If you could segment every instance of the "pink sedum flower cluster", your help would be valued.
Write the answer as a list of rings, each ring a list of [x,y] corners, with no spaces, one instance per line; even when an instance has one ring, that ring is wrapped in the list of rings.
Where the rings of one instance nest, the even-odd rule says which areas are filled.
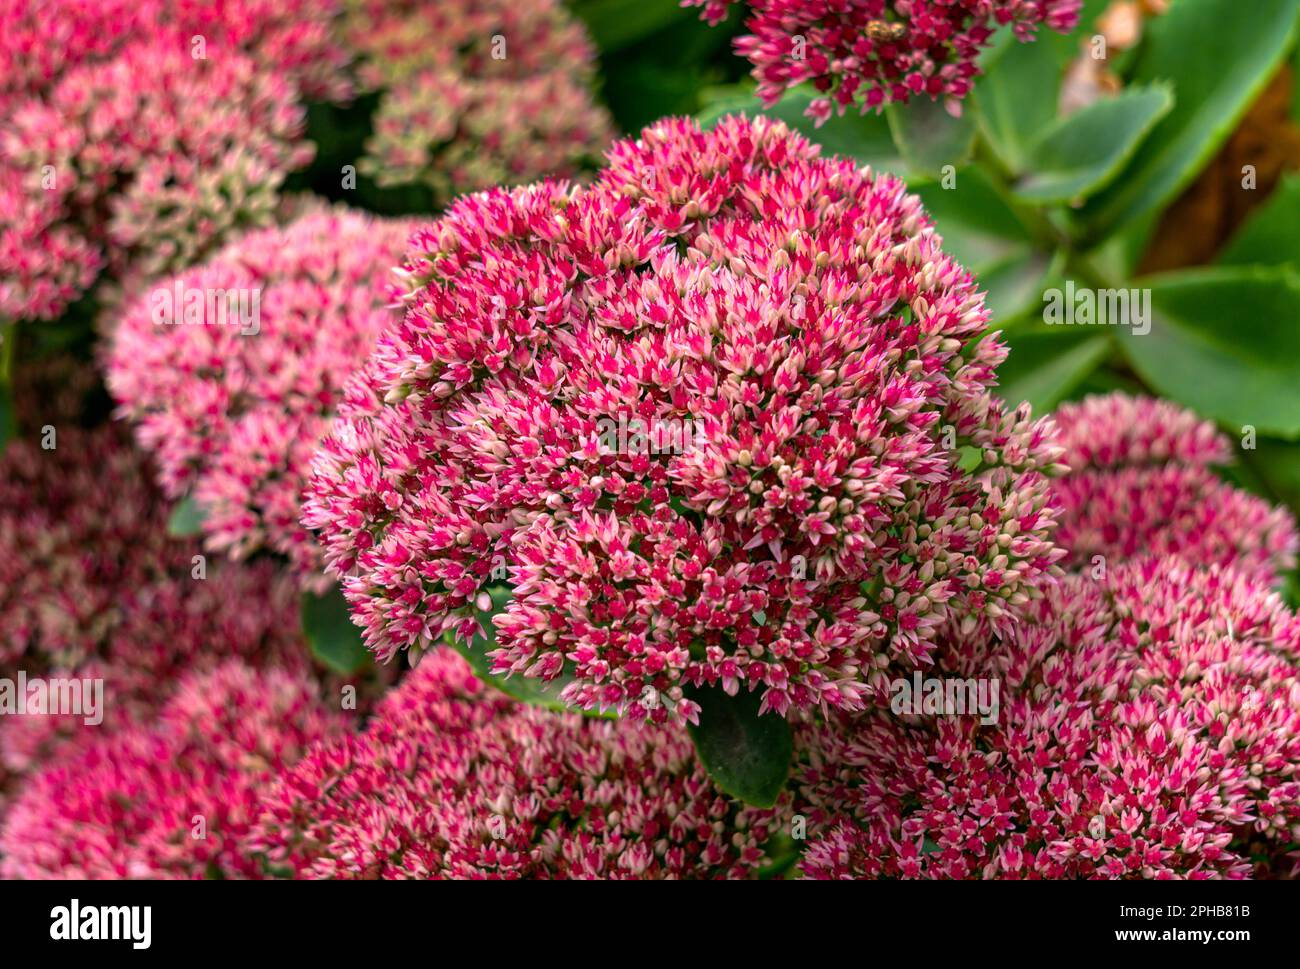
[[[266,548],[288,557],[304,580],[320,575],[320,554],[311,536],[298,524],[300,497],[315,447],[327,429],[346,377],[365,361],[378,335],[401,318],[389,307],[391,275],[413,226],[403,220],[382,220],[341,208],[312,210],[285,227],[260,230],[237,238],[205,263],[147,288],[121,316],[107,356],[107,383],[123,415],[138,423],[138,441],[157,458],[163,488],[172,498],[191,494],[203,512],[208,546],[243,558]],[[215,292],[238,295],[239,305],[206,298]]]
[[[204,563],[193,543],[166,535],[170,508],[152,482],[153,469],[111,429],[85,431],[59,426],[50,451],[27,439],[11,440],[0,459],[0,676],[13,680],[21,670],[30,677],[65,676],[100,678],[104,680],[104,732],[136,717],[149,716],[170,696],[181,677],[235,657],[257,667],[307,668],[307,652],[299,631],[296,589],[269,561],[245,565]],[[0,795],[84,728],[80,716],[0,716]]]
[[[111,428],[89,431],[58,429],[50,451],[27,439],[10,441],[0,461],[0,666],[37,672],[53,668],[75,668],[90,660],[106,662],[141,689],[170,681],[175,671],[201,661],[204,655],[275,656],[280,663],[298,651],[292,585],[278,580],[270,565],[226,566],[196,562],[194,543],[166,534],[170,507],[152,483],[152,468]]]
[[[1085,570],[1142,555],[1178,555],[1195,564],[1234,566],[1270,582],[1294,566],[1298,544],[1294,519],[1288,510],[1236,489],[1216,476],[1211,466],[1231,464],[1233,457],[1230,441],[1211,424],[1173,403],[1115,394],[1090,397],[1080,403],[1062,405],[1054,415],[1072,472],[1052,486],[1062,506],[1057,541],[1071,551],[1067,565]]]
[[[723,796],[708,779],[684,734],[663,728],[622,724],[523,706],[485,690],[460,657],[443,648],[430,653],[383,703],[364,732],[317,746],[264,796],[259,823],[248,839],[248,853],[264,853],[273,871],[313,878],[720,878],[753,875],[777,814],[745,807]]]
[[[350,56],[333,32],[333,21],[340,9],[336,0],[72,0],[9,0],[0,10],[0,104],[7,108],[18,100],[47,94],[71,71],[80,66],[110,60],[142,37],[164,40],[189,52],[196,38],[202,38],[204,53],[217,58],[228,52],[242,52],[289,78],[306,96],[319,99],[345,98],[351,91],[344,69]]]
[[[374,134],[358,167],[384,187],[417,182],[429,187],[440,204],[463,192],[524,182],[546,175],[568,177],[588,168],[612,138],[612,124],[605,110],[594,101],[595,51],[582,26],[557,0],[461,0],[432,4],[407,0],[347,0],[340,31],[359,57],[358,76],[362,90],[383,92],[374,119]]]
[[[804,808],[823,828],[809,845],[802,867],[810,877],[1039,878],[1239,878],[1251,875],[1253,857],[1272,855],[1278,865],[1300,831],[1300,622],[1268,588],[1234,570],[1194,567],[1181,559],[1152,557],[1110,569],[1103,580],[1071,575],[1039,604],[1035,621],[1021,624],[1003,642],[953,646],[939,664],[949,676],[999,678],[1003,689],[999,723],[980,727],[978,717],[874,715],[842,729],[809,731],[799,783]]]
[[[342,731],[341,717],[323,711],[308,680],[279,670],[259,672],[233,660],[208,673],[188,677],[155,720],[112,732],[86,736],[30,778],[14,801],[0,830],[0,878],[159,878],[258,877],[261,865],[242,848],[257,814],[257,790],[294,763],[308,745]]]
[[[92,284],[104,268],[118,280],[145,280],[187,265],[209,252],[236,230],[271,221],[277,202],[277,190],[286,173],[309,162],[315,149],[302,139],[305,115],[292,83],[236,50],[224,50],[196,60],[187,45],[163,37],[131,43],[111,59],[70,68],[44,97],[26,99],[13,107],[0,144],[0,316],[54,318]]]
[[[765,710],[860,708],[886,666],[927,663],[937,630],[949,619],[1009,623],[1062,552],[1049,541],[1054,522],[1045,477],[1060,456],[1047,424],[1003,408],[988,390],[1006,348],[982,335],[988,315],[971,276],[945,255],[917,200],[895,179],[828,157],[777,121],[728,118],[708,132],[683,119],[662,122],[611,148],[609,166],[590,189],[552,183],[464,198],[411,242],[405,322],[381,340],[317,457],[303,523],[318,530],[369,643],[381,657],[452,634],[469,639],[488,586],[508,578],[515,595],[497,625],[496,671],[543,678],[572,677],[562,696],[575,707],[616,707],[635,719],[692,720],[697,710],[682,688],[702,684],[762,691]]]
[[[759,96],[768,107],[777,102],[785,91],[808,82],[823,95],[814,100],[807,113],[820,122],[856,103],[863,112],[892,103],[904,103],[916,96],[959,99],[967,96],[979,71],[977,58],[999,26],[1011,24],[1019,41],[1031,41],[1040,23],[1057,32],[1067,32],[1076,25],[1082,0],[749,0],[745,23],[748,33],[734,41],[737,53],[751,62]],[[715,25],[725,19],[734,0],[682,0],[682,7],[704,7],[702,18]]]

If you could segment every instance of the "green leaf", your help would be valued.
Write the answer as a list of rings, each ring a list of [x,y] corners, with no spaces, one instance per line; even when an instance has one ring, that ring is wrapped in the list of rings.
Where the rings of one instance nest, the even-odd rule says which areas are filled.
[[[17,433],[17,419],[12,400],[12,374],[13,360],[15,353],[16,325],[0,320],[0,451]]]
[[[1108,334],[1077,327],[1047,327],[1039,323],[1009,329],[1002,334],[1010,349],[1009,357],[998,370],[999,395],[1012,406],[1027,400],[1037,413],[1046,413],[1073,394],[1111,354],[1113,345]]]
[[[1300,282],[1300,276],[1285,268],[1229,267],[1182,271],[1138,280],[1135,285],[1150,287],[1154,311],[1149,334],[1135,335],[1119,326],[1119,343],[1132,366],[1152,389],[1232,428],[1253,425],[1259,433],[1291,439],[1300,437]]]
[[[1177,0],[1164,15],[1148,19],[1143,46],[1130,81],[1142,84],[1171,80],[1177,92],[1177,104],[1142,145],[1128,166],[1107,190],[1093,197],[1079,215],[1084,238],[1095,243],[1109,235],[1116,227],[1164,206],[1187,186],[1219,148],[1276,71],[1293,44],[1297,15],[1297,0],[1252,0],[1246,10],[1239,0]]]
[[[816,95],[805,89],[790,90],[772,108],[765,108],[749,87],[734,86],[707,91],[705,107],[696,118],[703,127],[713,127],[724,115],[740,113],[753,117],[760,114],[783,121],[790,127],[821,146],[825,153],[851,158],[860,164],[902,175],[907,173],[906,165],[895,146],[884,116],[872,115],[863,116],[850,112],[842,116],[832,116],[820,128],[804,113]]]
[[[370,654],[364,643],[360,629],[352,623],[348,606],[341,589],[333,585],[322,597],[306,591],[301,598],[301,618],[305,637],[313,656],[329,668],[343,675],[351,675],[363,668],[370,659]]]
[[[1174,103],[1173,91],[1166,83],[1145,87],[1130,87],[1115,97],[1099,100],[1063,119],[1047,130],[1030,151],[1027,173],[1015,187],[1016,196],[1030,204],[1060,204],[1084,199],[1110,184],[1158,121],[1169,113]]]
[[[775,804],[790,773],[793,746],[790,726],[784,718],[773,713],[759,714],[760,698],[758,693],[741,690],[732,698],[718,686],[687,690],[687,696],[700,705],[699,723],[688,728],[698,754],[710,777],[725,792],[749,804],[768,808]]]
[[[1300,508],[1300,444],[1261,437],[1256,440],[1256,448],[1252,451],[1241,451],[1241,462],[1260,478],[1274,499],[1285,502],[1294,509]]]
[[[192,496],[187,496],[179,501],[174,507],[168,521],[167,531],[170,536],[177,537],[188,537],[201,534],[205,513]]]
[[[986,293],[993,320],[998,323],[1017,317],[1038,299],[1043,278],[1050,264],[1049,255],[1037,247],[1030,233],[1001,194],[991,178],[978,166],[970,166],[957,174],[951,188],[943,188],[945,182],[930,183],[914,187],[944,241],[944,249],[977,277],[980,286]]]
[[[996,327],[1019,317],[1040,302],[1045,279],[1051,267],[1051,260],[1045,252],[1030,249],[1020,252],[1004,260],[984,266],[976,274],[979,286],[985,293],[990,315],[990,326]]]
[[[1,453],[10,440],[17,436],[17,422],[8,385],[0,383],[0,451]]]
[[[994,180],[979,166],[971,166],[957,173],[951,188],[945,188],[942,182],[929,183],[914,188],[943,239],[944,251],[974,272],[1023,252],[1034,242],[1031,234],[999,192]]]
[[[943,100],[933,100],[925,96],[916,96],[905,104],[888,104],[884,113],[898,150],[911,170],[924,177],[939,178],[947,165],[959,170],[970,159],[974,146],[976,127],[970,110],[964,111],[960,117],[950,115]]]
[[[611,714],[575,710],[562,702],[559,697],[561,691],[571,678],[562,674],[554,680],[547,681],[518,675],[506,676],[492,672],[492,662],[488,654],[497,649],[495,628],[491,620],[491,616],[504,611],[514,594],[508,586],[493,586],[487,590],[492,600],[492,611],[479,611],[477,617],[485,635],[476,636],[469,645],[449,633],[444,636],[445,642],[467,660],[476,676],[490,686],[520,702],[562,712],[584,712],[587,716],[609,718]]]
[[[977,81],[971,95],[979,129],[1002,164],[1014,176],[1022,175],[1028,163],[1030,147],[1057,116],[1062,71],[1058,53],[1050,44],[1039,42],[1023,44],[1016,41],[1008,29],[998,50],[985,66],[986,74]]]
[[[1260,264],[1267,265],[1289,264],[1300,269],[1300,174],[1289,174],[1281,181],[1268,201],[1253,213],[1218,256],[1218,263],[1232,265]]]
[[[622,49],[640,41],[685,17],[698,18],[698,10],[683,11],[679,5],[669,0],[577,0],[573,5],[573,11],[585,23],[592,38],[600,50],[606,53]],[[699,29],[709,29],[701,21]]]

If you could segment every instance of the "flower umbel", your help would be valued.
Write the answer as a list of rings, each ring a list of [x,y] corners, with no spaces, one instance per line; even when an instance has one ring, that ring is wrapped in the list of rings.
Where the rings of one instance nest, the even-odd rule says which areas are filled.
[[[705,683],[762,691],[765,710],[859,708],[890,663],[924,664],[938,628],[949,619],[1008,623],[1062,553],[1049,540],[1054,521],[1045,479],[1059,455],[1049,424],[1003,408],[988,389],[1006,348],[982,334],[988,316],[971,276],[944,254],[918,203],[897,180],[829,157],[778,122],[730,117],[708,132],[683,119],[662,122],[611,149],[609,167],[590,189],[552,183],[469,196],[411,242],[405,322],[382,338],[365,372],[348,391],[334,432],[319,451],[302,521],[320,535],[370,643],[380,657],[451,634],[468,639],[478,627],[473,608],[493,583],[514,585],[510,607],[496,618],[498,671],[547,679],[570,675],[563,697],[578,708],[613,707],[640,719],[693,719],[682,686]]]

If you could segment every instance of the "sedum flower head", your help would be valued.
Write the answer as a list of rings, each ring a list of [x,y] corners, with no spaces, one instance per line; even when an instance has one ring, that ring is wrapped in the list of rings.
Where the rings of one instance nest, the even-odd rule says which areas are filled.
[[[1178,555],[1193,563],[1229,565],[1270,580],[1294,566],[1298,541],[1291,512],[1235,488],[1218,478],[1211,466],[1229,464],[1233,459],[1230,441],[1209,422],[1172,403],[1113,393],[1062,406],[1054,415],[1072,473],[1054,482],[1053,489],[1061,505],[1061,526],[1056,538],[1071,554],[1067,564],[1080,568],[1147,555]]]
[[[93,661],[113,666],[122,691],[148,693],[172,682],[179,671],[214,657],[271,658],[282,663],[299,651],[293,587],[277,579],[269,562],[222,566],[195,561],[194,543],[168,535],[169,505],[152,484],[152,468],[111,428],[89,432],[60,427],[49,451],[24,438],[9,442],[0,463],[0,669],[23,668],[34,675],[53,669],[72,669]]]
[[[261,230],[237,238],[205,263],[145,289],[123,315],[114,332],[107,362],[107,381],[123,415],[137,422],[139,442],[156,457],[164,490],[174,498],[191,493],[202,510],[209,547],[243,558],[265,548],[287,556],[304,577],[320,572],[319,554],[311,537],[298,523],[300,495],[314,448],[326,430],[346,377],[365,360],[380,332],[398,321],[385,292],[411,226],[401,220],[382,220],[341,209],[311,211],[285,227]]]
[[[1008,623],[1061,553],[1049,540],[1054,521],[1044,476],[1059,456],[1048,424],[1004,408],[988,391],[1005,348],[982,334],[988,316],[971,276],[945,255],[918,202],[898,180],[828,157],[777,121],[730,117],[708,132],[685,120],[666,120],[611,148],[609,167],[590,189],[549,183],[463,198],[439,223],[415,235],[407,258],[406,320],[382,338],[317,457],[302,521],[318,530],[369,642],[381,657],[452,634],[468,639],[478,626],[473,610],[491,584],[511,583],[514,600],[496,622],[496,670],[546,679],[570,676],[563,697],[578,708],[614,707],[640,718],[691,720],[696,711],[682,687],[707,683],[762,692],[765,709],[858,708],[887,665],[926,663],[937,631],[948,619]]]
[[[800,0],[749,0],[745,26],[748,32],[735,41],[736,52],[751,62],[758,95],[770,107],[787,90],[808,82],[823,95],[812,103],[808,113],[820,122],[856,103],[864,111],[891,103],[904,103],[916,96],[964,98],[980,71],[976,60],[998,27],[1010,24],[1018,41],[1031,41],[1040,23],[1058,32],[1070,31],[1077,22],[1082,0]],[[702,17],[713,25],[726,18],[732,0],[682,0],[682,7],[704,7]]]
[[[248,830],[256,817],[257,789],[294,763],[308,745],[340,731],[341,719],[322,710],[309,681],[277,669],[258,673],[239,661],[229,661],[208,673],[188,677],[155,720],[112,732],[86,736],[31,777],[11,804],[0,832],[0,876],[8,878],[188,878],[257,876],[261,866],[242,849]]]
[[[309,162],[314,148],[302,139],[305,115],[292,83],[236,50],[195,60],[187,48],[160,37],[131,43],[110,59],[69,68],[45,96],[26,99],[14,105],[0,144],[0,316],[53,318],[90,286],[104,267],[117,279],[145,280],[180,268],[209,253],[235,231],[271,221],[284,174]]]
[[[357,70],[361,90],[382,92],[374,119],[374,132],[358,168],[384,186],[423,182],[440,204],[461,193],[499,185],[514,185],[547,175],[568,177],[589,167],[612,138],[612,122],[593,97],[596,53],[581,23],[554,0],[461,0],[432,4],[408,0],[346,0],[340,31],[359,58]]]
[[[82,0],[9,0],[0,10],[0,105],[7,107],[21,99],[46,95],[67,73],[82,65],[107,62],[140,37],[160,40],[187,53],[194,51],[217,60],[229,53],[243,53],[288,77],[308,97],[319,99],[344,97],[351,91],[345,73],[349,53],[334,34],[332,21],[340,10],[336,0]]]
[[[313,878],[626,878],[741,877],[753,873],[774,822],[774,813],[746,808],[724,797],[709,781],[684,734],[660,727],[623,725],[525,706],[486,693],[460,657],[445,649],[432,652],[381,705],[365,732],[316,746],[264,796],[258,828],[248,838],[248,851],[265,854],[273,870]]]
[[[1000,719],[990,727],[971,717],[874,715],[851,726],[813,732],[799,780],[806,810],[825,828],[809,845],[803,869],[811,877],[1040,878],[1237,878],[1250,876],[1255,857],[1282,858],[1300,830],[1300,623],[1275,594],[1250,577],[1217,567],[1198,568],[1177,557],[1152,557],[1110,569],[1102,580],[1071,575],[1035,606],[1036,617],[999,643],[952,647],[939,662],[947,674],[998,678],[1002,685]]]

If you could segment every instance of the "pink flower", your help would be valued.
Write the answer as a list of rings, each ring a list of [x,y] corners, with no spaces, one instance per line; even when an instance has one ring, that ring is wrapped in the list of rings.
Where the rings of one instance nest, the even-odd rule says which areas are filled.
[[[487,695],[461,659],[446,649],[432,652],[383,703],[364,733],[316,746],[264,796],[258,826],[248,838],[247,851],[266,854],[272,870],[313,878],[739,878],[753,873],[775,821],[775,813],[745,808],[715,790],[684,735],[664,728],[625,725],[519,706],[499,695]]]
[[[170,507],[151,483],[152,469],[111,429],[89,432],[60,428],[50,451],[27,439],[11,440],[0,461],[0,660],[2,665],[20,664],[25,668],[74,667],[92,658],[110,662],[120,670],[133,669],[142,687],[168,680],[168,671],[192,664],[213,651],[206,643],[217,643],[226,655],[287,654],[298,651],[292,587],[274,580],[274,570],[263,564],[240,567],[195,562],[195,544],[166,534]]]
[[[305,116],[292,84],[240,52],[227,50],[197,60],[180,40],[157,37],[124,46],[112,59],[73,67],[44,95],[14,103],[0,147],[0,316],[55,318],[107,268],[118,281],[148,279],[186,265],[207,254],[236,230],[270,222],[275,212],[277,191],[286,173],[309,162],[315,149],[301,139]]]
[[[242,558],[266,548],[288,557],[305,580],[320,574],[320,555],[310,535],[298,525],[299,499],[312,453],[325,432],[346,377],[365,360],[377,336],[400,318],[388,306],[386,291],[412,225],[400,220],[379,220],[343,209],[312,211],[288,226],[250,233],[235,240],[202,265],[145,289],[123,315],[114,333],[107,363],[107,383],[123,415],[137,422],[141,446],[157,455],[163,487],[173,497],[192,494],[202,509],[209,547]]]
[[[1212,424],[1171,403],[1115,394],[1064,405],[1054,414],[1072,473],[1054,482],[1053,489],[1062,506],[1058,541],[1072,553],[1068,564],[1086,570],[1101,560],[1124,560],[1139,555],[1178,555],[1193,563],[1230,565],[1249,572],[1268,582],[1294,566],[1298,542],[1294,518],[1285,508],[1275,507],[1220,480],[1209,466],[1230,464],[1233,452],[1227,439]]]
[[[68,72],[80,66],[110,60],[131,43],[144,37],[165,41],[189,53],[195,37],[203,38],[202,54],[216,59],[232,52],[242,52],[290,77],[305,95],[315,99],[339,99],[351,93],[345,71],[348,59],[346,49],[333,35],[332,20],[341,11],[337,0],[78,0],[10,0],[0,10],[0,104],[7,108],[14,100],[47,94]]]
[[[302,522],[316,530],[378,655],[477,629],[473,602],[487,586],[510,580],[515,596],[497,624],[496,670],[517,675],[573,678],[563,696],[577,708],[611,707],[661,722],[691,716],[682,688],[708,682],[763,692],[766,709],[859,708],[889,663],[926,663],[938,629],[950,619],[1009,624],[1062,553],[1049,540],[1054,521],[1044,477],[1060,456],[1048,424],[1003,408],[988,389],[1006,348],[982,335],[988,316],[971,276],[943,254],[917,200],[898,182],[829,158],[778,122],[730,118],[709,133],[684,120],[663,121],[609,150],[610,165],[591,189],[550,183],[463,198],[440,222],[414,235],[405,270],[407,318],[382,338],[317,457]]]
[[[787,90],[808,82],[825,95],[815,100],[807,112],[820,124],[829,117],[832,105],[840,115],[855,102],[864,111],[920,95],[960,99],[968,94],[979,71],[977,59],[998,26],[1013,24],[1017,40],[1030,41],[1040,23],[1058,32],[1067,32],[1076,25],[1082,0],[892,0],[751,0],[745,25],[749,33],[735,40],[736,53],[753,63],[752,75],[758,83],[757,94],[770,107]],[[684,7],[705,7],[702,18],[715,25],[725,18],[733,0],[681,0]]]
[[[306,669],[308,653],[300,635],[295,585],[281,577],[270,561],[247,565],[205,563],[193,542],[167,536],[168,505],[152,484],[152,469],[111,429],[87,432],[60,425],[50,451],[27,439],[11,440],[0,460],[0,677],[14,679],[20,669],[31,677],[70,676],[103,678],[106,699],[104,732],[136,716],[148,716],[171,695],[180,676],[235,657],[254,665]],[[38,765],[82,726],[79,717],[0,717],[0,790]]]
[[[116,732],[86,736],[30,779],[12,804],[0,832],[0,876],[7,878],[166,878],[257,877],[262,868],[242,847],[256,811],[256,789],[293,764],[308,744],[340,732],[341,719],[323,711],[308,680],[280,671],[257,672],[234,660],[209,673],[188,678],[155,721]]]
[[[362,90],[383,92],[374,119],[374,133],[357,168],[383,186],[423,182],[440,204],[463,192],[524,182],[546,175],[569,177],[591,166],[612,137],[612,121],[592,96],[596,53],[581,23],[554,0],[463,0],[434,4],[395,0],[360,0],[348,4],[339,31],[359,56],[358,74]]]
[[[854,723],[807,732],[797,809],[807,811],[818,834],[809,845],[803,868],[811,877],[1050,878],[1247,878],[1255,855],[1282,856],[1300,832],[1300,622],[1267,588],[1234,571],[1195,567],[1177,558],[1152,558],[1112,568],[1102,580],[1072,575],[1036,606],[1036,618],[1019,626],[1003,643],[953,643],[936,663],[947,676],[996,678],[1002,683],[1001,718],[991,727],[972,717],[893,717],[880,712]]]

